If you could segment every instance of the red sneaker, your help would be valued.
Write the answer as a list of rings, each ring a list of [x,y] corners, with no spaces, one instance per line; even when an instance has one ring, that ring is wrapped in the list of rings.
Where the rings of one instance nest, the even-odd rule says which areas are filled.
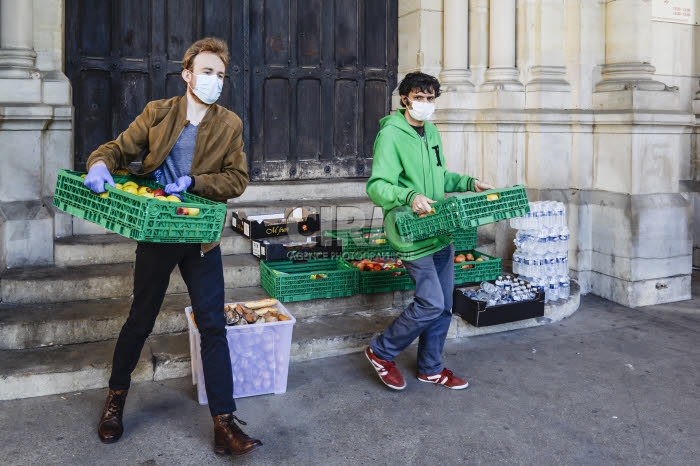
[[[465,389],[469,387],[469,383],[467,381],[456,376],[448,369],[444,368],[441,372],[433,375],[427,375],[419,374],[417,377],[419,381],[423,382],[432,383],[438,385],[443,385],[451,389]]]
[[[394,362],[387,361],[377,357],[368,346],[365,351],[366,356],[376,371],[381,381],[388,387],[397,390],[403,390],[406,386],[406,382],[396,367]]]

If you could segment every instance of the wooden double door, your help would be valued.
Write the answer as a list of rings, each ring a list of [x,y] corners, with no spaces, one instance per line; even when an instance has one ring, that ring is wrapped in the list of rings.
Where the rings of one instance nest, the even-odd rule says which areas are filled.
[[[218,103],[236,112],[244,122],[244,138],[251,180],[313,179],[335,177],[367,177],[371,171],[372,148],[381,117],[389,113],[397,72],[398,0],[114,0],[110,1],[66,0],[66,72],[72,84],[75,113],[75,169],[83,169],[88,156],[97,146],[116,137],[142,110],[148,101],[184,94],[186,87],[180,76],[182,55],[191,43],[202,37],[214,36],[227,40],[231,54],[223,93]]]

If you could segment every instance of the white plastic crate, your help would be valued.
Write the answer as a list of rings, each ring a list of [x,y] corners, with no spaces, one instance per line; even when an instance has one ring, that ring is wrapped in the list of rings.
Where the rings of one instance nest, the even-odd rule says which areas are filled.
[[[234,398],[271,393],[280,394],[286,391],[293,326],[296,320],[281,303],[277,303],[278,312],[288,315],[291,320],[258,324],[239,325],[226,327],[233,377]],[[185,310],[189,328],[189,334],[193,384],[197,386],[198,400],[201,405],[208,404],[201,357],[200,335],[191,318],[192,308],[188,306]]]

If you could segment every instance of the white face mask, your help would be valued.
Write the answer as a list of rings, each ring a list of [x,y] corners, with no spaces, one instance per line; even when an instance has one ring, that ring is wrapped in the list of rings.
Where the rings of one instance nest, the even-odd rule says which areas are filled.
[[[191,88],[193,92],[200,100],[206,104],[212,104],[217,101],[222,91],[223,83],[223,79],[221,79],[216,75],[198,74],[200,75],[196,75],[196,84],[195,88]]]
[[[435,103],[412,101],[407,98],[408,102],[412,104],[408,111],[411,117],[418,121],[425,121],[431,118],[435,110]]]

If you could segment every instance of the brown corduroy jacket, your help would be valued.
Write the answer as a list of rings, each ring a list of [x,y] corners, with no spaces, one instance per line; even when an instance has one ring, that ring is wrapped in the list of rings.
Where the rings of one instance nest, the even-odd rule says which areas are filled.
[[[190,175],[194,181],[188,191],[196,195],[215,201],[224,202],[228,199],[240,196],[247,187],[249,180],[246,157],[243,149],[242,122],[236,114],[213,103],[198,126]],[[183,129],[189,122],[186,118],[187,110],[187,100],[184,95],[168,99],[149,102],[143,111],[116,140],[105,143],[96,149],[89,157],[86,165],[88,169],[97,161],[104,161],[111,173],[120,168],[125,168],[145,150],[145,155],[139,175],[148,175],[162,164],[179,137]],[[219,243],[209,243],[202,246],[204,253],[213,248]]]

